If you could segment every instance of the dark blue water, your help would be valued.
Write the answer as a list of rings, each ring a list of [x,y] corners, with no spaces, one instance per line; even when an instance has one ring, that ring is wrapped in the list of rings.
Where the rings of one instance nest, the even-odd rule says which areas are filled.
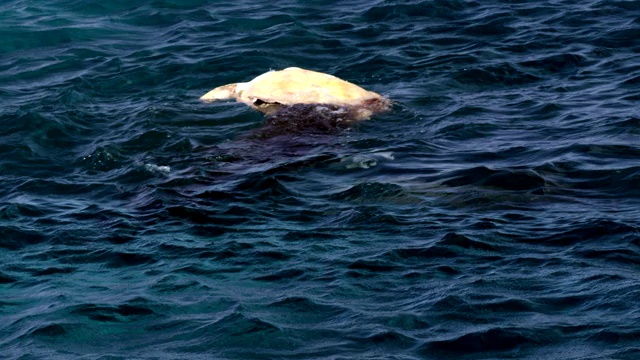
[[[640,1],[455,1],[353,1],[57,0],[2,0],[0,8],[0,357],[12,359],[413,359],[425,358],[638,359],[640,348]],[[248,80],[266,71],[297,66],[333,74],[389,97],[395,103],[392,111],[332,133],[310,131],[257,137],[265,117],[236,102],[201,104],[197,98],[217,85]]]

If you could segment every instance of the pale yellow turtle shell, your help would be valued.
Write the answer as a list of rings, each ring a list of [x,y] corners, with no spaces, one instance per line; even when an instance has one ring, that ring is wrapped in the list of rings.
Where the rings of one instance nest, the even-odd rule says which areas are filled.
[[[255,78],[249,82],[224,85],[216,88],[203,95],[200,100],[210,102],[223,99],[234,98],[258,110],[270,114],[283,105],[306,104],[329,104],[348,107],[354,110],[354,119],[366,119],[374,112],[387,110],[389,106],[389,101],[377,93],[366,90],[356,85],[331,75],[295,67],[291,67],[280,71],[270,71]]]

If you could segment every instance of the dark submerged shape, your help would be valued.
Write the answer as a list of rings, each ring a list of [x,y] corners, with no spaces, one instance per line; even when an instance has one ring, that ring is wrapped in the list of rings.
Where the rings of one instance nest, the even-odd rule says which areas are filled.
[[[323,104],[296,104],[294,105],[283,105],[270,115],[266,116],[263,127],[255,131],[252,137],[257,138],[270,138],[283,135],[322,134],[334,134],[343,129],[347,128],[352,117],[353,108],[342,106]]]

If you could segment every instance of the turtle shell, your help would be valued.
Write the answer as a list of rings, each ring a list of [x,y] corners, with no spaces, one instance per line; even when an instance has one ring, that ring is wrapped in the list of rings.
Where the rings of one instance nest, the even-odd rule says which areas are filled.
[[[331,75],[295,67],[291,67],[280,71],[271,71],[261,75],[247,83],[238,84],[236,92],[237,99],[259,109],[264,105],[273,104],[287,105],[300,104],[327,104],[353,106],[359,106],[373,99],[382,99],[380,95],[374,92],[368,91],[356,85]]]

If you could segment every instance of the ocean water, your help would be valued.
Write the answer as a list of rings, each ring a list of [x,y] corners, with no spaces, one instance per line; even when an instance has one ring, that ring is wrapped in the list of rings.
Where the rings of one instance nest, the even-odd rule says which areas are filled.
[[[44,359],[638,359],[640,351],[640,1],[583,0],[511,1],[414,0],[280,1],[132,0],[1,0],[0,11],[0,359]],[[197,98],[215,86],[249,80],[265,71],[297,66],[333,74],[391,98],[393,110],[330,133],[312,128],[260,137],[264,116],[235,101],[202,104]]]

